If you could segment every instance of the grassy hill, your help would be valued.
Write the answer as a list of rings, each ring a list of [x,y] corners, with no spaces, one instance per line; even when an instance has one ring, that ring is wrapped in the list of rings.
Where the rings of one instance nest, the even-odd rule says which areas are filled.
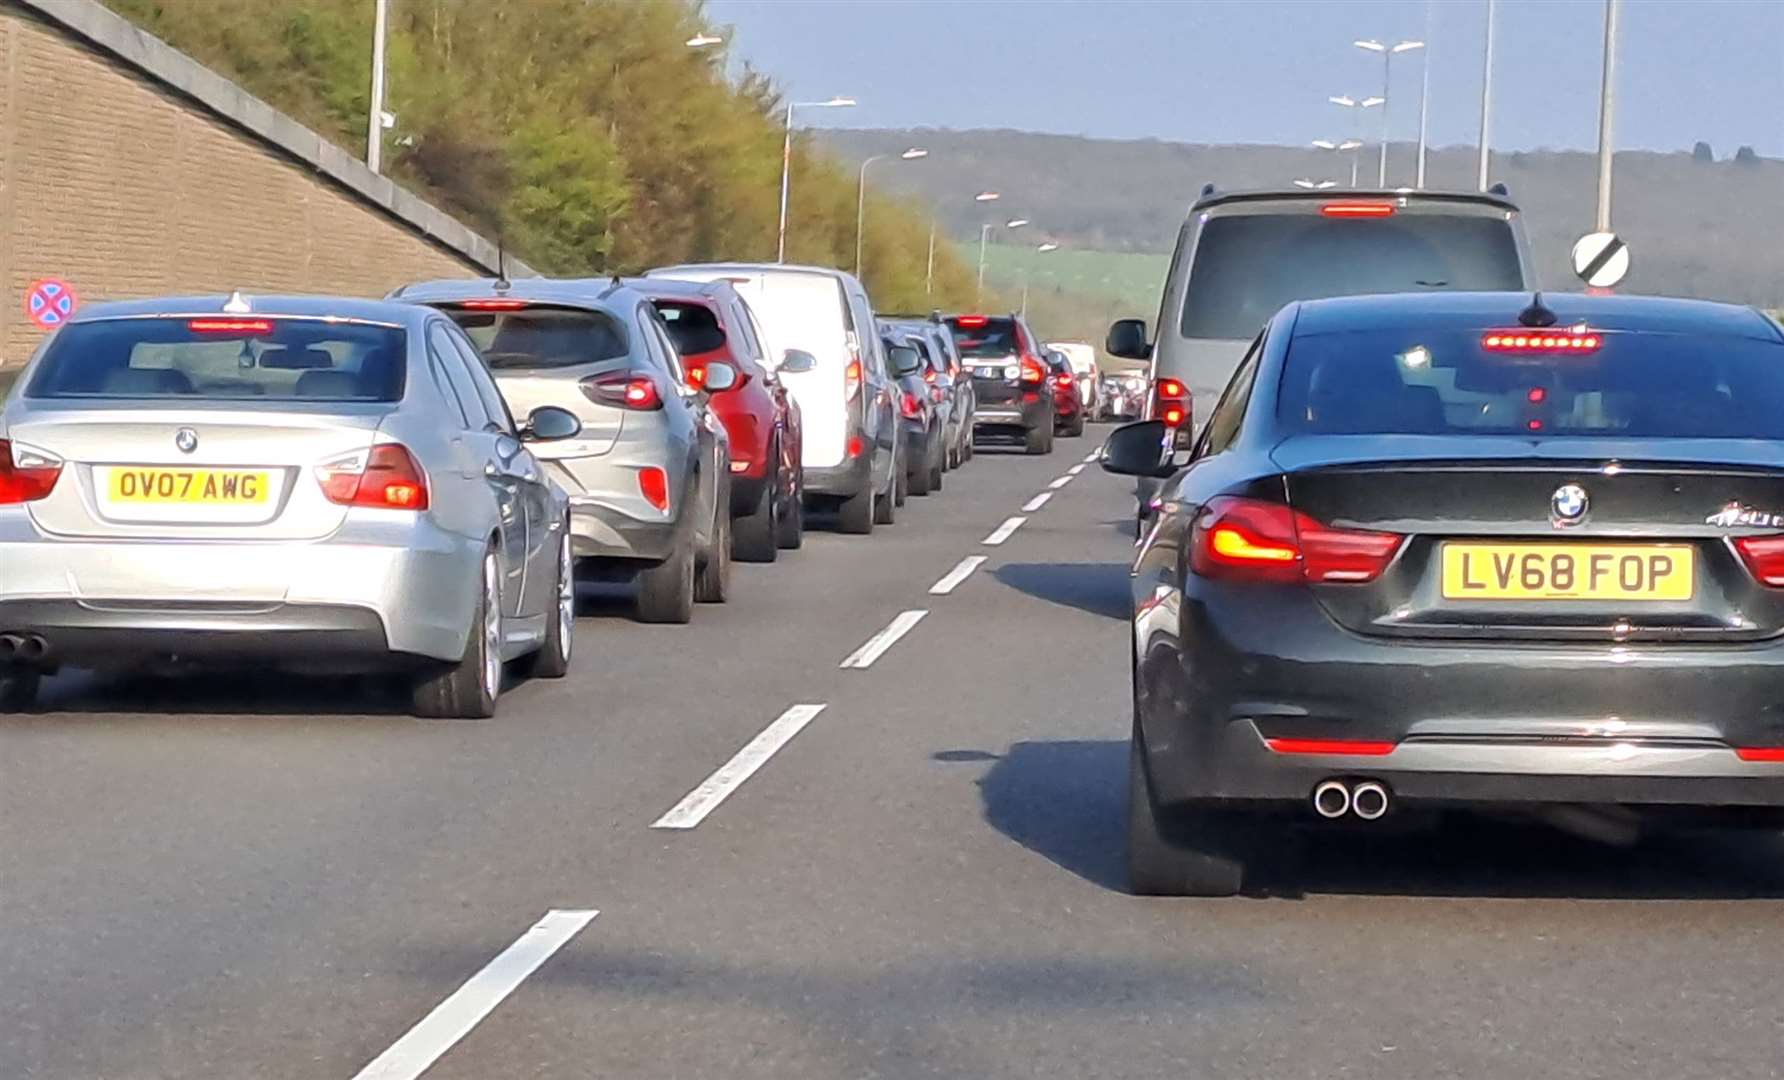
[[[1295,177],[1348,179],[1348,158],[1296,147],[1189,145],[1146,140],[1117,141],[1005,131],[862,131],[825,132],[821,144],[845,164],[869,154],[921,144],[932,152],[922,163],[876,173],[877,186],[908,192],[934,204],[943,227],[963,241],[975,241],[987,207],[972,202],[971,194],[989,187],[1003,194],[989,218],[1020,216],[1034,220],[1024,240],[1056,239],[1074,249],[1166,255],[1185,212],[1205,182],[1231,189],[1286,186]],[[1633,251],[1630,291],[1731,300],[1768,307],[1784,306],[1784,247],[1773,240],[1784,228],[1784,163],[1765,159],[1705,161],[1680,153],[1628,152],[1617,154],[1612,218]],[[1523,210],[1542,281],[1555,289],[1577,287],[1565,261],[1572,242],[1593,226],[1596,157],[1585,152],[1538,150],[1495,154],[1492,177],[1506,183]],[[1472,188],[1475,157],[1472,147],[1436,148],[1427,159],[1431,187]],[[1134,280],[1149,274],[1151,263],[1093,265],[1067,258],[1056,273],[1100,285]],[[1391,147],[1391,183],[1409,182],[1414,150],[1401,143]]]

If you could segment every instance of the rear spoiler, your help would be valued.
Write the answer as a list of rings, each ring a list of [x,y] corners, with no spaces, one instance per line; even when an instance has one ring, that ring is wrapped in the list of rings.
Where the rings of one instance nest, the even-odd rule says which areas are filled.
[[[1514,212],[1522,212],[1511,199],[1505,184],[1494,184],[1485,192],[1477,192],[1348,188],[1336,188],[1315,192],[1296,190],[1258,190],[1238,192],[1222,192],[1209,185],[1204,188],[1202,196],[1188,210],[1191,215],[1217,206],[1277,201],[1313,202],[1340,199],[1360,199],[1377,200],[1404,199],[1410,202],[1429,202],[1483,205]]]

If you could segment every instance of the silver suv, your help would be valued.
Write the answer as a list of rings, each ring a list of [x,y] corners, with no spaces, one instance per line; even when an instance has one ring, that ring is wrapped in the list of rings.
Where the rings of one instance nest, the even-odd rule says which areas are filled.
[[[1152,361],[1145,417],[1188,426],[1206,416],[1252,340],[1272,315],[1290,302],[1351,295],[1445,291],[1521,291],[1534,287],[1535,275],[1518,210],[1500,184],[1485,193],[1417,191],[1273,191],[1222,193],[1209,186],[1191,207],[1177,239],[1160,306],[1156,341],[1150,340],[1144,320],[1124,319],[1112,324],[1105,347],[1112,356]],[[1142,479],[1137,488],[1139,520],[1144,524],[1161,481]]]

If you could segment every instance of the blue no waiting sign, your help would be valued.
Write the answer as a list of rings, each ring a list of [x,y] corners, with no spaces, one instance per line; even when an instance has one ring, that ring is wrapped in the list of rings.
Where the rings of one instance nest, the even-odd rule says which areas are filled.
[[[43,330],[53,330],[71,318],[78,304],[77,295],[67,283],[51,277],[34,281],[25,292],[25,312],[34,325]]]

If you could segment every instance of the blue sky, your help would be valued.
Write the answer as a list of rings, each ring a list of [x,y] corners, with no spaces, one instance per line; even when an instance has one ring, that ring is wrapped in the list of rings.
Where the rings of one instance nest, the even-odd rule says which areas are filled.
[[[1325,103],[1328,94],[1379,94],[1382,62],[1351,45],[1354,38],[1425,38],[1425,0],[707,0],[711,22],[735,27],[728,46],[733,64],[745,58],[801,100],[849,94],[862,102],[855,110],[810,111],[800,122],[853,127],[997,127],[1121,138],[1293,144],[1349,134],[1348,111]],[[1784,6],[1768,0],[1623,0],[1621,16],[1616,147],[1681,150],[1703,138],[1723,157],[1747,143],[1770,157],[1784,155]],[[1496,148],[1594,147],[1604,12],[1601,0],[1499,0],[1497,20],[1493,139]],[[1474,144],[1477,137],[1485,0],[1432,0],[1430,132],[1433,145]],[[1396,139],[1416,136],[1420,52],[1395,59],[1389,119]]]

